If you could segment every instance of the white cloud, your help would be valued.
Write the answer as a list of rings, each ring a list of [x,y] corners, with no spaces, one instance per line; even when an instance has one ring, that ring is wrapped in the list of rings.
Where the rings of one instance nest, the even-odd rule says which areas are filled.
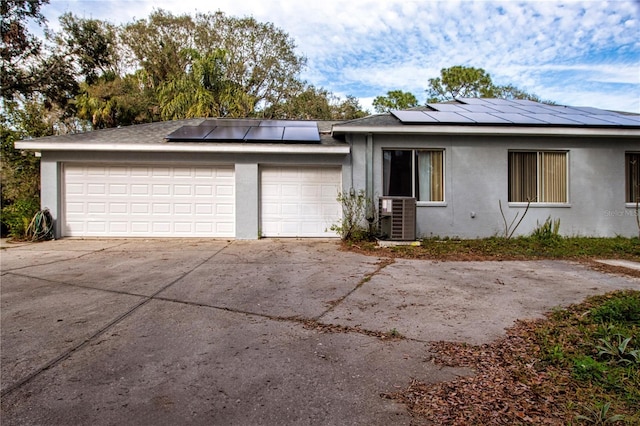
[[[61,12],[70,11],[81,16],[98,18],[120,23],[146,17],[153,9],[162,8],[175,14],[222,11],[230,15],[242,16],[250,15],[261,21],[269,21],[286,31],[295,41],[300,52],[309,58],[309,68],[302,76],[310,82],[334,92],[351,94],[362,99],[384,94],[387,90],[398,89],[411,91],[421,100],[428,78],[438,76],[441,68],[459,65],[481,67],[488,71],[499,85],[509,83],[562,103],[594,99],[594,82],[606,84],[607,94],[598,98],[613,105],[628,105],[639,113],[640,83],[640,22],[638,18],[640,7],[633,0],[609,1],[471,1],[388,0],[384,2],[359,0],[325,0],[319,2],[248,0],[186,1],[168,0],[116,0],[106,1],[52,0],[43,10],[52,22]],[[567,79],[571,80],[571,92],[557,89],[564,87]]]

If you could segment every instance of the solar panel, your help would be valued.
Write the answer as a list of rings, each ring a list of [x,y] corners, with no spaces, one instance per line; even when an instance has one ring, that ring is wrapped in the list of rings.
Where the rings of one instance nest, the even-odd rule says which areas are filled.
[[[206,136],[205,140],[209,141],[214,140],[226,140],[239,141],[243,140],[250,128],[249,126],[238,126],[234,127],[230,126],[218,126],[211,132]]]
[[[283,142],[296,142],[319,143],[320,141],[320,136],[317,128],[311,127],[285,127],[282,139]]]
[[[547,109],[539,106],[537,105],[527,105],[523,104],[517,106],[521,111],[530,114],[553,114],[554,112]]]
[[[462,112],[459,114],[477,123],[486,124],[510,124],[511,122],[507,120],[503,119],[498,116],[487,113],[481,112]]]
[[[530,115],[524,115],[520,113],[500,113],[500,117],[514,124],[541,124],[539,125],[545,124],[545,122],[537,119]]]
[[[455,104],[447,104],[427,103],[427,106],[437,111],[447,111],[454,112],[459,110],[460,106]]]
[[[496,113],[500,111],[500,107],[491,107],[484,105],[460,105],[456,110],[456,112],[464,113],[466,111],[474,113]]]
[[[184,126],[176,130],[168,135],[167,138],[169,140],[203,140],[209,133],[215,129],[215,127],[198,125],[200,126]]]
[[[264,141],[282,141],[283,133],[285,128],[281,126],[272,126],[258,127],[254,126],[249,129],[244,138],[247,141],[253,142]]]
[[[204,122],[200,125],[213,125],[221,127],[224,126],[224,127],[251,126],[256,126],[260,125],[261,120],[247,119],[209,119]],[[210,124],[204,124],[206,123],[212,123]]]
[[[559,124],[576,125],[581,124],[576,121],[567,119],[562,115],[546,114],[542,113],[538,114],[534,113],[534,114],[525,113],[521,115],[523,115],[531,117],[537,120],[541,120],[546,124]]]
[[[613,115],[599,116],[598,118],[611,122],[615,123],[616,125],[639,126],[640,128],[640,116],[626,116],[617,114],[619,115]]]
[[[424,114],[435,119],[439,122],[444,123],[473,123],[474,121],[459,114],[454,112],[425,112]]]
[[[603,115],[597,116],[592,115],[576,114],[562,114],[562,117],[572,120],[574,120],[584,125],[593,125],[591,126],[600,125],[605,125],[614,126],[618,124],[608,119],[612,116]]]
[[[474,105],[486,105],[491,103],[489,101],[492,99],[476,98],[462,98],[459,100],[465,104]]]
[[[398,118],[401,122],[409,124],[414,123],[438,123],[438,120],[428,115],[422,111],[407,111],[400,110],[396,111],[391,111],[391,114]]]
[[[273,126],[284,127],[310,127],[317,128],[317,123],[314,121],[290,120],[262,120],[260,124],[261,127],[269,127]]]

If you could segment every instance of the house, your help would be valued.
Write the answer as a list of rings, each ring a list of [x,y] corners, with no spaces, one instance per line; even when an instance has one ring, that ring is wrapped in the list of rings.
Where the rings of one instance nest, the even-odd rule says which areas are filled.
[[[341,218],[341,206],[335,199],[339,191],[362,190],[377,208],[379,199],[403,197],[415,198],[415,236],[485,237],[504,233],[504,222],[527,213],[517,231],[526,235],[549,217],[560,220],[563,235],[637,236],[636,209],[640,171],[640,116],[595,109],[545,105],[525,100],[463,99],[451,103],[431,104],[421,108],[378,115],[333,124],[331,129],[324,122],[233,119],[195,119],[156,123],[17,142],[15,147],[41,152],[42,206],[49,208],[54,218],[57,236],[80,236],[217,237],[247,239],[265,237],[317,237],[336,236],[329,228]]]

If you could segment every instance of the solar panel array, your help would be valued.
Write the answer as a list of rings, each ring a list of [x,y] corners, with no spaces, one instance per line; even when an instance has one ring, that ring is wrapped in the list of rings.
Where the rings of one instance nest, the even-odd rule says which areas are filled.
[[[526,100],[485,99],[481,98],[463,98],[457,103],[432,103],[426,104],[430,110],[400,110],[390,112],[404,124],[440,124],[485,125],[508,125],[582,127],[640,127],[640,115],[629,115],[587,107],[573,107],[548,105]]]
[[[166,139],[171,142],[237,142],[260,143],[303,143],[316,144],[320,143],[320,136],[316,122],[308,121],[266,120],[238,119],[209,119],[196,126],[184,126],[169,134]]]

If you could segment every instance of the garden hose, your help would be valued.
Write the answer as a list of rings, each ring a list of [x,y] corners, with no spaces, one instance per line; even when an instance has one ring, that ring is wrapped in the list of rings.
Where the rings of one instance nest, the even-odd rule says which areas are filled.
[[[53,219],[51,214],[48,209],[44,209],[37,212],[34,216],[27,230],[27,235],[31,235],[31,241],[41,241],[54,239]]]

